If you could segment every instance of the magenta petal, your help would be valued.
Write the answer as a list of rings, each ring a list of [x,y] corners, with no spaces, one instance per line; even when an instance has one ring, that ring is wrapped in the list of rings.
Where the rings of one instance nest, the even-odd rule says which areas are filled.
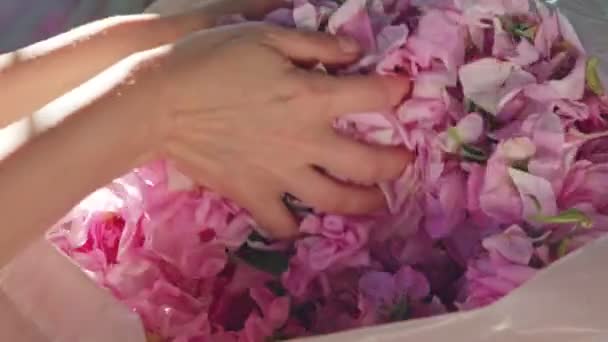
[[[444,95],[447,86],[454,87],[457,83],[457,77],[456,73],[445,70],[433,70],[431,71],[425,71],[418,74],[415,79],[415,85],[413,90],[412,97],[416,98],[437,99],[442,99]]]
[[[359,215],[297,211],[301,234],[292,241],[277,241],[254,233],[255,222],[244,208],[214,192],[196,185],[168,160],[157,160],[138,168],[87,197],[50,231],[48,238],[90,276],[138,314],[147,330],[170,342],[258,342],[328,333],[396,320],[415,318],[491,305],[559,258],[608,233],[608,118],[608,97],[586,81],[586,52],[567,18],[537,2],[538,13],[532,13],[527,0],[293,0],[264,18],[267,23],[308,31],[351,37],[363,48],[361,58],[347,66],[296,60],[326,78],[345,79],[364,75],[405,76],[412,80],[412,91],[393,107],[379,112],[345,113],[332,124],[337,133],[362,144],[367,143],[409,149],[414,157],[398,178],[380,183],[390,209]],[[246,22],[241,14],[220,18],[219,26]],[[332,171],[328,160],[311,160],[309,167]],[[316,132],[302,131],[301,139],[310,140]],[[542,226],[544,221],[568,223]],[[303,147],[294,141],[294,154]],[[335,175],[346,186],[356,186]],[[573,220],[585,223],[573,229]],[[293,89],[285,89],[287,102]],[[295,119],[292,130],[302,127]],[[533,45],[528,37],[536,30]]]
[[[416,300],[421,300],[428,296],[430,292],[430,285],[427,279],[422,273],[416,271],[410,267],[407,266],[400,269],[395,275],[395,285],[398,293],[406,293],[409,298]]]
[[[377,44],[377,48],[379,53],[383,54],[391,50],[399,47],[405,44],[407,40],[409,33],[409,28],[405,25],[394,25],[383,28],[381,32],[376,36]]]
[[[363,296],[372,301],[377,308],[381,307],[392,302],[398,294],[398,289],[394,277],[389,273],[371,271],[364,274],[359,281],[359,290]]]
[[[419,99],[411,99],[402,104],[398,111],[398,116],[401,122],[406,124],[418,122],[421,125],[432,126],[444,119],[446,111],[445,105],[441,100]]]
[[[503,223],[512,223],[516,221],[521,217],[523,208],[519,194],[512,181],[508,171],[507,160],[501,155],[499,146],[499,151],[495,153],[488,162],[486,170],[485,179],[481,192],[480,199],[480,205],[485,214]]]
[[[536,152],[534,156],[530,161],[528,168],[531,173],[537,176],[543,177],[549,181],[553,181],[562,174],[564,159],[565,133],[564,128],[559,117],[551,113],[540,115],[535,121],[532,130],[532,138],[533,142],[536,147]]]
[[[442,61],[445,67],[449,70],[455,70],[464,63],[465,48],[462,42],[465,35],[464,27],[460,26],[447,12],[436,10],[430,10],[423,15],[419,23],[417,34],[408,40],[408,47],[415,57],[415,60],[423,66],[428,66],[432,58],[436,58]]]
[[[526,234],[519,226],[512,226],[503,233],[489,237],[483,240],[483,247],[489,251],[496,251],[509,261],[523,265],[528,265],[534,252],[533,244],[531,239]]]
[[[375,37],[373,32],[369,15],[366,9],[366,0],[348,0],[329,18],[328,28],[329,32],[334,34],[345,35],[353,38],[358,41],[362,48],[366,51],[374,51],[376,48],[376,44]]]
[[[281,8],[276,10],[269,13],[264,19],[266,22],[271,23],[278,25],[284,26],[291,27],[295,26],[292,10],[285,8]]]
[[[513,265],[508,266],[499,267],[496,271],[498,276],[502,278],[510,281],[517,284],[522,284],[530,279],[537,274],[538,271],[532,268],[525,266]]]
[[[297,28],[302,29],[314,31],[318,30],[320,23],[320,17],[315,6],[307,1],[304,1],[299,4],[295,4],[293,11],[293,20]]]
[[[453,171],[441,178],[438,185],[439,191],[437,201],[431,195],[427,195],[427,215],[425,223],[427,231],[432,238],[442,238],[448,236],[454,228],[460,224],[465,219],[466,211],[466,203],[462,197],[466,190],[466,179],[462,173],[457,171]]]
[[[524,86],[535,83],[536,79],[533,75],[521,69],[513,63],[491,58],[485,58],[465,65],[459,70],[459,74],[465,96],[487,111],[494,114],[498,113],[500,108],[507,102],[505,98],[513,98],[519,90],[523,89]]]
[[[540,53],[535,46],[530,43],[527,39],[522,39],[516,48],[516,56],[509,58],[510,61],[518,65],[523,67],[528,66],[538,61],[540,57]]]
[[[510,292],[518,286],[510,281],[501,278],[493,277],[481,277],[475,280],[485,287],[494,292],[500,295],[504,295]]]
[[[546,57],[550,56],[551,48],[560,36],[558,18],[556,14],[551,12],[547,6],[543,3],[537,1],[540,15],[542,20],[537,31],[534,42],[536,48]]]
[[[562,99],[579,100],[583,97],[585,89],[585,74],[586,58],[580,56],[577,60],[574,68],[570,74],[561,80],[550,80],[547,85]]]
[[[472,143],[476,142],[480,138],[483,133],[484,127],[484,121],[480,114],[476,113],[471,113],[461,119],[456,127],[460,138],[464,143]]]
[[[321,232],[322,228],[322,222],[321,220],[318,216],[310,214],[312,215],[307,215],[302,221],[300,224],[300,231],[304,233],[313,234],[318,234]]]

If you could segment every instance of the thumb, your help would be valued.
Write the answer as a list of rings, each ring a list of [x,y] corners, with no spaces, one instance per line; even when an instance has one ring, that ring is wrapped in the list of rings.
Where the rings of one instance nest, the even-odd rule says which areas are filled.
[[[269,41],[269,45],[275,48],[287,57],[295,62],[304,63],[315,63],[319,62],[328,65],[339,65],[352,63],[360,57],[362,51],[359,45],[354,39],[343,36],[333,36],[325,33],[308,31],[300,31],[281,28],[268,32]]]

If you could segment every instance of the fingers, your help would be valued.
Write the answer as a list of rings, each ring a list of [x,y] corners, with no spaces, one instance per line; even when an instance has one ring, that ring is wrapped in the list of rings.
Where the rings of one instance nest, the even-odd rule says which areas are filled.
[[[279,51],[286,57],[296,62],[307,63],[313,63],[320,62],[326,65],[336,65],[352,63],[360,56],[361,50],[356,41],[350,38],[333,36],[324,33],[292,30],[275,27],[266,31],[266,43]]]
[[[369,145],[362,143],[340,135],[332,131],[318,138],[319,148],[315,151],[316,155],[311,157],[316,159],[317,165],[323,168],[333,175],[363,184],[374,184],[381,181],[394,179],[401,175],[407,164],[409,164],[413,158],[411,153],[403,148],[393,147],[384,147]]]
[[[273,195],[269,196],[260,194],[260,196],[252,196],[239,203],[249,210],[261,230],[276,239],[286,239],[293,238],[298,232],[298,226],[296,221],[281,199],[281,194],[276,192],[276,196]]]
[[[345,184],[335,180],[317,171],[311,167],[304,169],[295,176],[290,178],[290,182],[287,186],[290,193],[292,193],[301,200],[319,210],[333,213],[344,214],[365,214],[385,207],[385,200],[380,190],[374,187],[365,187]]]
[[[310,78],[310,82],[317,83],[316,88],[325,89],[329,92],[329,96],[325,99],[328,101],[328,114],[333,118],[348,114],[391,110],[397,106],[407,95],[410,91],[411,83],[409,79],[405,77],[391,77],[376,75],[371,76],[357,75],[337,77],[310,73],[306,76]]]

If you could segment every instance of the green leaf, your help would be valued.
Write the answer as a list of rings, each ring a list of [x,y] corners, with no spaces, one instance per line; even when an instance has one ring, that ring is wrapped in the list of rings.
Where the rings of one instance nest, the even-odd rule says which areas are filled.
[[[598,72],[599,63],[599,59],[596,57],[592,57],[588,59],[586,67],[586,80],[588,88],[596,94],[600,96],[604,94],[604,88]]]
[[[465,98],[464,102],[466,114],[470,113],[483,111],[483,109],[476,104],[470,99],[469,98]]]
[[[532,41],[535,37],[539,27],[535,25],[531,25],[527,23],[515,21],[512,17],[505,16],[501,18],[503,29],[516,37],[522,38],[526,38]]]
[[[577,224],[584,228],[591,228],[593,224],[592,220],[585,214],[581,211],[577,209],[569,209],[562,212],[557,215],[553,216],[549,216],[537,215],[535,218],[536,221],[549,224]]]
[[[310,328],[313,324],[314,319],[317,308],[316,303],[312,301],[308,301],[300,304],[292,305],[290,309],[290,317],[296,318],[306,329]]]
[[[282,282],[276,281],[272,281],[274,282],[267,283],[266,285],[267,289],[268,287],[276,296],[281,297],[288,295],[286,290],[281,283]]]
[[[390,307],[386,308],[386,310],[388,313],[387,317],[389,322],[397,322],[406,320],[410,318],[410,312],[408,303],[406,298],[401,298],[397,303]]]
[[[471,145],[465,144],[464,143],[461,147],[461,154],[464,159],[468,161],[476,162],[480,163],[484,163],[488,160],[489,156],[486,153],[486,152],[478,148]]]
[[[249,235],[248,240],[252,242],[260,242],[265,244],[269,244],[271,242],[266,238],[262,236],[262,235],[255,231],[254,231]]]
[[[456,127],[451,127],[447,129],[447,133],[450,138],[459,146],[462,145],[462,140]]]
[[[245,245],[236,252],[237,257],[251,266],[268,273],[278,276],[287,270],[289,262],[289,257],[284,253],[276,251],[266,251],[254,249],[246,245]]]
[[[530,40],[534,40],[537,30],[537,26],[532,26],[522,25],[515,28],[512,33],[516,36],[526,38]]]
[[[566,238],[561,241],[557,249],[557,257],[560,258],[561,258],[567,254],[568,248],[570,244],[570,239],[568,239]]]

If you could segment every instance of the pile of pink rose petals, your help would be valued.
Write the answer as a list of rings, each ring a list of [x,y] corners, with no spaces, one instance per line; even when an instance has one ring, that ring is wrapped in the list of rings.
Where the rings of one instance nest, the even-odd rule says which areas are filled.
[[[560,13],[524,0],[348,0],[339,3],[327,0],[293,0],[293,8],[274,11],[266,20],[275,24],[354,37],[366,51],[361,61],[335,73],[407,74],[416,82],[411,96],[392,113],[355,113],[336,122],[336,128],[368,143],[406,146],[418,156],[398,181],[380,185],[388,199],[391,213],[364,217],[348,217],[316,212],[287,194],[284,201],[301,220],[301,237],[293,243],[272,241],[257,233],[250,215],[232,201],[196,186],[164,160],[137,169],[88,197],[53,229],[48,237],[96,281],[140,315],[147,329],[169,341],[274,341],[482,307],[496,301],[552,263],[608,231],[608,99],[598,75],[598,60],[587,55],[571,24]]]

